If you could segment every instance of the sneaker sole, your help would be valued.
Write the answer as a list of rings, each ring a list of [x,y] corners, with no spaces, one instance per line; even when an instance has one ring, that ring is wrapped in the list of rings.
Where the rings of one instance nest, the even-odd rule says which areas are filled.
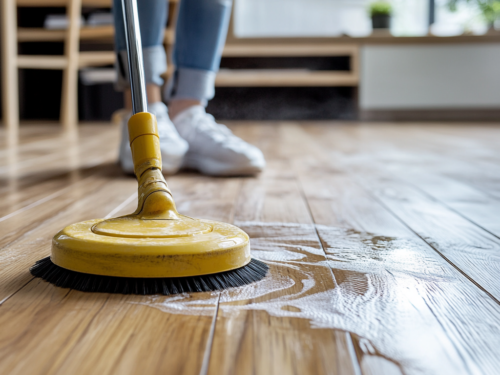
[[[253,175],[259,173],[264,169],[265,165],[261,166],[251,165],[246,164],[236,166],[232,163],[223,162],[204,158],[196,155],[186,155],[184,160],[183,167],[196,169],[203,173],[203,174],[217,176],[230,176]]]

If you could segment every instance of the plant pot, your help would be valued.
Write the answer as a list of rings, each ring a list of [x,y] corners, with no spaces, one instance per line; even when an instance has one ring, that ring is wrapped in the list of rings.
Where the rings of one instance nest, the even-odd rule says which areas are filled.
[[[373,16],[372,17],[372,28],[375,29],[390,29],[391,17],[390,15],[375,15]]]

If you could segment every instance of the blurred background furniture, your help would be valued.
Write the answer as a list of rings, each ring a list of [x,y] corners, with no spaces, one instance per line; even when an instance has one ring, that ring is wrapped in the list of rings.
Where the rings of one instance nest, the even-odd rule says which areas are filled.
[[[238,38],[230,34],[223,55],[222,67],[224,67],[224,59],[236,56],[249,59],[257,56],[262,59],[286,55],[288,68],[299,57],[320,57],[325,60],[330,55],[349,59],[349,67],[341,71],[299,69],[247,70],[221,70],[215,86],[290,86],[321,86],[350,87],[354,89],[353,100],[357,111],[351,119],[376,120],[494,120],[500,118],[500,87],[496,79],[497,63],[500,59],[500,33],[488,33],[481,35],[461,35],[445,37],[431,35],[421,36],[397,36],[377,33],[363,37],[318,37],[296,38],[276,37],[270,38],[254,37]]]
[[[442,18],[443,9],[433,12],[434,2],[420,1],[418,9],[410,7],[397,10],[402,19],[395,19],[390,31],[372,32],[366,12],[366,0],[328,2],[299,0],[293,1],[236,0],[226,45],[223,51],[220,71],[216,80],[216,96],[208,105],[207,110],[219,119],[332,119],[465,120],[488,120],[500,118],[500,87],[492,77],[496,76],[495,62],[500,59],[500,33],[494,31],[466,30]],[[3,118],[12,135],[16,135],[20,111],[24,120],[59,119],[66,129],[74,129],[78,121],[109,121],[111,113],[122,106],[122,96],[111,89],[114,78],[113,25],[98,23],[105,18],[104,8],[109,15],[110,0],[3,0],[2,4],[3,56]],[[26,10],[51,7],[65,13],[71,27],[50,29],[39,23],[27,22]],[[173,73],[172,51],[178,0],[171,1],[164,41],[169,64],[166,79]],[[42,46],[59,46],[44,53]],[[81,27],[76,27],[83,15],[85,22]],[[52,17],[55,23],[62,22],[62,18]],[[22,93],[20,104],[16,92]]]
[[[113,25],[101,25],[97,24],[81,25],[82,15],[82,7],[111,8],[111,0],[2,0],[2,33],[3,103],[3,112],[4,122],[9,130],[10,137],[16,138],[19,124],[19,92],[18,69],[40,69],[63,70],[60,121],[65,129],[74,129],[78,122],[78,71],[84,68],[114,64],[115,56],[113,50],[103,51],[81,51],[80,44],[87,41],[107,42],[112,43],[114,32]],[[66,24],[60,28],[34,27],[18,27],[17,20],[18,7],[66,7]],[[19,54],[18,47],[18,42],[64,42],[64,55],[31,55]],[[169,22],[170,27],[165,30],[165,44],[169,51],[174,39],[174,22]],[[177,0],[170,0],[170,17],[173,21],[176,11]]]

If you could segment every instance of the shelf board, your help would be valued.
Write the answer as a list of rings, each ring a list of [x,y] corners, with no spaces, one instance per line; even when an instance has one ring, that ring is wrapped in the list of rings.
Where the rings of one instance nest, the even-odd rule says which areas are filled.
[[[19,55],[17,58],[17,65],[19,68],[32,69],[64,69],[67,65],[67,60],[65,56],[51,56],[29,55]]]
[[[17,64],[18,68],[31,69],[64,69],[67,65],[67,58],[64,56],[51,56],[29,55],[19,55],[17,58]],[[79,52],[79,68],[94,66],[99,66],[113,64],[115,61],[115,53],[112,51],[100,51],[96,52]]]
[[[17,33],[17,38],[19,42],[25,42],[48,41],[63,41],[65,38],[66,30],[49,30],[42,28],[18,28]]]
[[[80,39],[94,39],[107,38],[112,39],[114,36],[114,26],[110,25],[106,25],[108,26],[97,26],[93,27],[87,26],[80,29]]]
[[[217,87],[258,87],[289,86],[357,86],[360,78],[355,74],[349,71],[318,71],[296,70],[221,70],[217,75],[215,83]]]
[[[36,42],[49,41],[51,42],[64,41],[68,30],[62,29],[53,30],[42,28],[18,28],[17,33],[18,42]],[[85,26],[80,29],[80,40],[93,40],[108,39],[112,40],[114,36],[114,27],[110,25],[108,26],[97,26],[93,27]],[[169,45],[173,44],[174,40],[174,30],[170,29],[165,29],[164,35],[166,44]]]
[[[67,6],[69,0],[16,0],[17,6],[30,7],[63,7]],[[112,0],[82,0],[82,6],[93,6],[97,7],[110,8],[112,4]]]
[[[423,35],[425,36],[395,36],[385,33],[376,33],[361,37],[342,36],[336,37],[264,37],[248,37],[240,38],[228,35],[226,46],[236,45],[247,46],[256,46],[265,44],[272,45],[288,45],[290,46],[299,44],[348,45],[355,45],[359,46],[370,45],[408,45],[431,44],[496,43],[500,43],[500,32],[496,31],[480,35],[472,35],[468,34],[444,37],[446,36]]]
[[[17,35],[19,42],[53,41],[64,41],[68,30],[62,29],[53,30],[42,28],[18,28]],[[114,30],[113,26],[98,26],[94,27],[84,27],[80,29],[80,40],[91,39],[98,39],[107,38],[112,39],[114,35]]]
[[[17,6],[30,7],[65,7],[68,3],[69,0],[16,0]],[[107,8],[111,8],[112,4],[112,0],[82,0],[82,5],[87,6]],[[167,2],[173,3],[177,3],[179,0],[170,0]]]
[[[288,45],[284,44],[227,44],[223,51],[223,57],[287,57],[310,56],[350,56],[358,53],[359,46],[355,45],[337,45],[333,44],[292,44]]]
[[[99,66],[106,65],[114,64],[116,57],[115,52],[111,51],[100,51],[96,52],[79,52],[79,67]]]

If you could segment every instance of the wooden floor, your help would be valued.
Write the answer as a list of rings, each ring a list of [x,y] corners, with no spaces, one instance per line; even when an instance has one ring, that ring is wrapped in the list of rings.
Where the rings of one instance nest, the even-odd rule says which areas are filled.
[[[253,255],[270,264],[270,275],[260,283],[222,292],[172,296],[132,296],[84,293],[55,287],[30,276],[28,269],[37,260],[49,254],[51,237],[61,228],[76,221],[125,214],[135,209],[136,180],[123,175],[115,163],[119,130],[108,125],[81,126],[78,136],[64,135],[56,127],[32,126],[21,128],[21,144],[15,148],[0,148],[0,374],[208,374],[212,375],[363,374],[500,374],[500,125],[307,123],[232,123],[234,132],[263,149],[269,163],[265,172],[257,178],[212,178],[186,172],[167,178],[182,214],[235,223],[251,235]]]

